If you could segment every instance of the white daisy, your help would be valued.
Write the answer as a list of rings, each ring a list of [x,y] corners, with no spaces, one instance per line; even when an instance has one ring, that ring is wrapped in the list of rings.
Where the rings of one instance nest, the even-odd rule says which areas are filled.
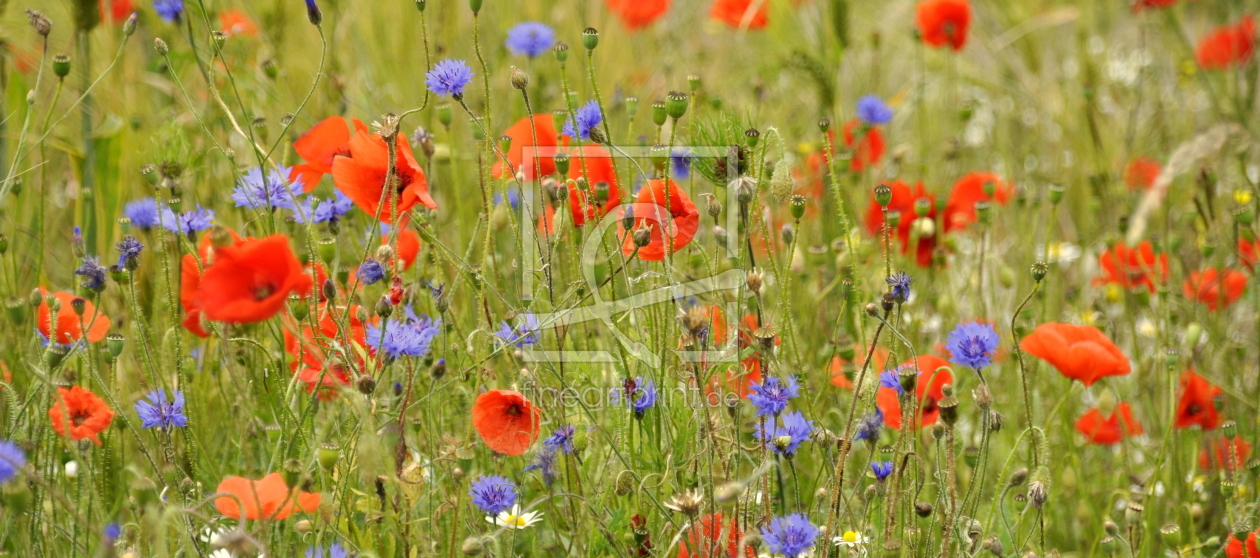
[[[497,517],[484,517],[487,521],[496,525],[512,529],[523,529],[533,525],[541,521],[543,513],[530,511],[522,513],[519,504],[514,506],[510,512],[506,511],[500,512]]]
[[[832,538],[832,543],[839,546],[844,546],[854,550],[862,550],[864,545],[870,540],[861,533],[854,531],[845,531],[842,535]]]

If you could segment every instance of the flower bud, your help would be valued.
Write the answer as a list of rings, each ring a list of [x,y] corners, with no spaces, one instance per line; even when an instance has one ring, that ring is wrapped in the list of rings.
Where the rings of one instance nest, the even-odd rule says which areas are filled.
[[[447,371],[447,364],[445,359],[439,358],[430,366],[430,376],[435,381],[442,379]]]
[[[461,546],[461,553],[468,556],[476,556],[481,554],[484,549],[483,545],[477,537],[468,537],[463,542]]]
[[[375,390],[377,386],[377,383],[374,377],[370,375],[364,374],[357,379],[355,383],[358,391],[365,395],[371,395]]]
[[[632,237],[634,245],[640,248],[647,246],[651,241],[651,235],[648,227],[642,227],[635,230]]]
[[[510,82],[515,89],[522,90],[526,89],[529,83],[529,78],[526,73],[515,66],[511,66]]]
[[[138,14],[134,11],[125,21],[123,27],[123,37],[126,39],[133,35],[137,28],[138,24]]]
[[[930,503],[924,502],[919,502],[914,505],[915,513],[921,518],[926,518],[932,515],[933,511],[933,507]]]

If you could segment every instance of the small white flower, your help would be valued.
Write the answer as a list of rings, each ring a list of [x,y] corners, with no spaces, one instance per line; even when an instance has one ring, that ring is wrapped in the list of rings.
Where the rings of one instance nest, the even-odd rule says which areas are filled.
[[[485,517],[487,521],[493,524],[511,529],[523,529],[531,526],[541,521],[543,512],[526,512],[522,513],[519,504],[514,506],[510,512],[506,511],[500,512],[497,517]]]
[[[1080,247],[1071,243],[1065,242],[1053,242],[1048,245],[1041,245],[1037,246],[1036,251],[1037,258],[1045,261],[1048,263],[1058,263],[1063,264],[1070,263],[1079,258],[1082,252]]]
[[[853,531],[845,531],[842,535],[831,538],[834,545],[849,547],[853,549],[859,549],[867,543],[869,539],[859,532]]]
[[[210,558],[233,558],[231,554],[228,550],[224,549],[219,549],[210,554]]]
[[[67,478],[77,478],[78,474],[78,465],[76,461],[68,461],[64,467],[64,473]]]

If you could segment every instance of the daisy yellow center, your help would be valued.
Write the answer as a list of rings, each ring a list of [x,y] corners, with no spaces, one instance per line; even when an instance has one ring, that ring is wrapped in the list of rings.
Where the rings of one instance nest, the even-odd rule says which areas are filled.
[[[523,516],[517,515],[510,515],[503,521],[508,525],[518,527],[526,527],[526,522]]]
[[[849,543],[853,543],[857,542],[859,536],[856,532],[852,531],[846,531],[842,536],[843,541]]]

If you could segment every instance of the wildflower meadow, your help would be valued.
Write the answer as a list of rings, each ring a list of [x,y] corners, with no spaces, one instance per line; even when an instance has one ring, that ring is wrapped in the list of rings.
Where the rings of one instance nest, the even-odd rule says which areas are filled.
[[[1260,558],[1260,238],[1260,70],[1251,0],[0,0],[0,556],[137,558],[708,557],[1199,557]]]

